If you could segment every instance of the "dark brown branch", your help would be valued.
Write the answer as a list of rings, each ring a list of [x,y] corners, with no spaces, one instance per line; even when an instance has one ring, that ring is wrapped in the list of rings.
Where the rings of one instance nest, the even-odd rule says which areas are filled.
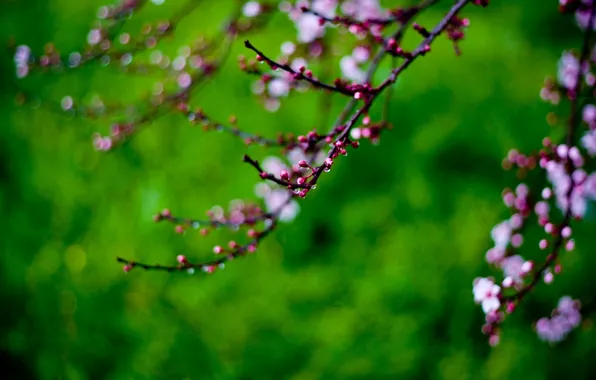
[[[413,51],[409,57],[405,58],[404,62],[397,68],[393,70],[391,76],[388,78],[375,89],[377,92],[381,92],[387,87],[395,83],[398,77],[414,60],[430,51],[430,47],[432,43],[448,26],[452,19],[465,5],[472,0],[459,0],[450,10],[448,13],[436,27],[431,31],[429,36]]]
[[[305,81],[309,83],[316,88],[322,89],[327,91],[340,93],[344,95],[352,97],[356,91],[342,87],[330,85],[319,81],[310,76],[306,75],[302,72],[297,71],[293,69],[287,64],[283,64],[275,61],[268,57],[253,45],[251,44],[249,40],[245,40],[245,47],[253,51],[257,54],[257,60],[262,60],[269,64],[273,69],[278,68],[292,74],[294,79]]]

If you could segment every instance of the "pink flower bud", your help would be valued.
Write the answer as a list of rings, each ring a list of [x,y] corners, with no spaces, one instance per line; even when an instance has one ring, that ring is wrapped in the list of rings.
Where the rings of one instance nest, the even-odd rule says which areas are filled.
[[[489,344],[492,348],[493,347],[497,346],[500,340],[500,336],[496,334],[494,334],[489,337]]]
[[[523,263],[521,267],[521,271],[525,274],[529,273],[533,269],[534,265],[532,261],[527,261]]]
[[[523,236],[519,233],[515,233],[511,238],[511,245],[515,248],[519,248],[523,243]]]
[[[554,225],[551,223],[547,223],[544,228],[545,232],[549,234],[553,233],[554,229]]]
[[[565,144],[561,144],[557,146],[556,151],[557,155],[562,159],[567,159],[569,150],[567,145]]]
[[[177,257],[177,261],[182,264],[185,264],[187,261],[186,257],[183,255],[178,255]]]
[[[513,312],[514,311],[516,306],[515,303],[511,302],[508,302],[506,306],[506,310],[509,314]]]
[[[568,251],[572,251],[575,247],[575,243],[573,239],[570,239],[570,240],[566,242],[565,247],[566,250]]]
[[[513,284],[513,278],[511,276],[507,276],[502,282],[502,286],[505,288],[508,288],[512,286]]]
[[[515,203],[515,196],[512,192],[508,191],[503,196],[503,200],[504,204],[508,207],[512,207]]]
[[[549,272],[545,273],[543,278],[545,283],[547,284],[551,284],[553,282],[554,278],[554,276],[552,272]]]
[[[565,226],[561,231],[561,236],[564,238],[569,238],[571,236],[572,232],[571,228],[569,226]]]

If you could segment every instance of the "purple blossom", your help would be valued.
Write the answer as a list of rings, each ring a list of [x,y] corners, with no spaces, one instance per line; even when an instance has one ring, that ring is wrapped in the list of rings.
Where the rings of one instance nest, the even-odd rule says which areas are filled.
[[[575,16],[577,24],[580,28],[585,30],[588,26],[590,22],[590,8],[592,5],[592,0],[582,0],[584,7],[580,6],[576,12]],[[592,28],[596,30],[596,24],[594,24]]]
[[[586,132],[582,138],[581,141],[582,146],[584,147],[590,156],[591,157],[592,157],[596,156],[596,130],[592,129],[592,130]]]
[[[538,320],[536,324],[536,331],[540,339],[552,343],[558,342],[564,339],[572,329],[576,328],[581,323],[580,304],[578,301],[573,300],[568,296],[564,296],[559,301],[557,308],[553,310],[551,318],[544,317]]]

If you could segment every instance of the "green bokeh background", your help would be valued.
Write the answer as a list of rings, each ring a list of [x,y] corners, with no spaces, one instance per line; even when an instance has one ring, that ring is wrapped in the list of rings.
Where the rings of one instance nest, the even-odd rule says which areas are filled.
[[[1,217],[0,294],[1,298],[0,355],[7,378],[74,379],[210,378],[215,379],[502,379],[593,378],[596,368],[596,336],[590,320],[594,315],[594,218],[574,226],[578,249],[563,258],[564,273],[550,286],[542,285],[506,323],[500,346],[490,350],[482,333],[483,311],[473,303],[471,284],[476,276],[493,274],[484,261],[491,227],[508,216],[499,196],[504,186],[516,186],[515,175],[501,170],[501,158],[513,147],[528,151],[538,148],[543,136],[561,133],[546,124],[546,113],[556,110],[564,118],[566,105],[553,109],[537,97],[545,76],[554,73],[562,50],[580,45],[581,33],[571,18],[557,14],[557,1],[494,1],[488,8],[468,7],[463,14],[472,21],[459,58],[445,39],[435,43],[432,53],[416,62],[399,81],[390,106],[393,129],[376,147],[366,143],[339,161],[302,204],[298,220],[283,226],[262,244],[258,254],[229,264],[226,269],[210,276],[133,271],[126,275],[114,259],[118,255],[146,262],[172,263],[181,252],[194,260],[209,258],[214,241],[193,233],[177,236],[170,225],[152,223],[152,214],[168,206],[178,215],[202,217],[213,205],[226,205],[231,199],[254,199],[255,172],[240,161],[245,151],[260,159],[270,154],[264,148],[246,146],[232,136],[203,132],[175,114],[160,118],[127,145],[107,155],[93,150],[90,138],[95,131],[106,133],[110,123],[70,117],[47,107],[15,106],[14,98],[20,86],[47,99],[101,95],[106,99],[127,104],[151,88],[152,78],[132,77],[95,64],[63,75],[36,75],[17,82],[11,54],[3,54],[0,63],[0,199]],[[235,57],[244,50],[238,42],[224,70],[192,100],[215,119],[226,120],[231,113],[238,115],[241,128],[272,137],[277,131],[305,132],[325,119],[319,93],[293,95],[276,114],[267,113],[251,94],[252,78],[238,71]],[[0,39],[5,42],[11,36],[38,52],[51,40],[65,53],[82,45],[101,1],[37,1],[1,0],[0,5]],[[569,294],[582,299],[585,323],[564,342],[553,347],[538,340],[531,323],[551,312],[560,296]],[[174,38],[163,45],[170,52],[200,34],[213,35],[234,2],[206,2],[182,22]],[[295,31],[284,15],[276,15],[266,31],[250,39],[265,51],[278,52],[280,42],[294,38]],[[161,7],[150,6],[127,25],[137,31],[142,21],[168,16],[182,1],[169,0]],[[421,19],[424,25],[434,25],[451,3],[445,0]],[[524,257],[538,259],[536,230],[526,235]],[[329,121],[346,101],[334,96]],[[410,46],[417,42],[412,32],[408,39]]]

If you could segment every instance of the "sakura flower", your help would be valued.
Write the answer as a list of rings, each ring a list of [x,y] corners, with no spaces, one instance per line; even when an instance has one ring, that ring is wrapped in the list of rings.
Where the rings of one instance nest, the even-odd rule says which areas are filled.
[[[494,242],[496,247],[502,248],[506,248],[509,243],[511,236],[511,232],[512,232],[510,223],[508,221],[504,221],[494,227],[491,231],[491,236]]]
[[[582,146],[587,150],[588,154],[592,157],[596,155],[596,130],[590,130],[585,133],[581,140]]]
[[[501,304],[499,299],[500,287],[494,283],[492,279],[486,278],[478,278],[474,280],[474,284],[473,289],[474,299],[476,303],[481,303],[484,312],[489,313],[498,310]]]
[[[363,21],[369,19],[380,19],[386,16],[386,12],[381,7],[378,0],[347,0],[342,3],[341,9],[344,14],[353,18],[359,21]]]
[[[259,3],[256,1],[250,1],[246,3],[245,3],[242,9],[243,15],[247,17],[254,17],[259,15],[261,11],[261,7]]]
[[[342,72],[344,77],[354,82],[359,83],[363,83],[366,79],[366,73],[359,67],[357,62],[355,58],[351,56],[344,56],[340,61],[340,68]]]
[[[586,30],[590,22],[590,9],[593,0],[582,0],[582,2],[585,6],[584,7],[580,6],[576,12],[575,16],[577,24],[581,29]],[[596,24],[591,26],[596,30]]]
[[[583,109],[582,114],[582,118],[585,123],[591,126],[596,122],[596,106],[591,104],[587,104]]]
[[[580,70],[580,66],[579,59],[570,52],[564,52],[558,64],[558,80],[561,85],[568,89],[572,89],[576,86],[578,74]]]
[[[514,283],[521,283],[524,272],[522,268],[525,261],[522,257],[518,255],[514,255],[506,258],[501,262],[501,267],[503,270],[505,277],[511,277]]]
[[[574,301],[569,296],[564,296],[559,301],[557,308],[553,311],[551,319],[544,317],[537,321],[536,326],[536,332],[540,339],[552,343],[561,341],[567,336],[572,329],[577,327],[581,322],[581,315],[579,311],[580,305],[578,301]]]
[[[335,16],[335,12],[337,5],[337,0],[313,0],[312,2],[306,1],[301,1],[297,3],[295,9],[288,14],[294,22],[298,31],[298,41],[302,43],[308,43],[312,42],[316,39],[323,36],[325,32],[326,25],[319,22],[319,18],[313,14],[303,12],[299,9],[303,7],[311,9],[322,16],[331,18]]]
[[[263,198],[267,212],[278,213],[278,220],[284,222],[290,222],[296,217],[300,209],[297,200],[291,199],[291,194],[288,190],[279,188],[277,189],[273,189],[267,184],[261,183],[255,188],[255,192],[258,196]]]

